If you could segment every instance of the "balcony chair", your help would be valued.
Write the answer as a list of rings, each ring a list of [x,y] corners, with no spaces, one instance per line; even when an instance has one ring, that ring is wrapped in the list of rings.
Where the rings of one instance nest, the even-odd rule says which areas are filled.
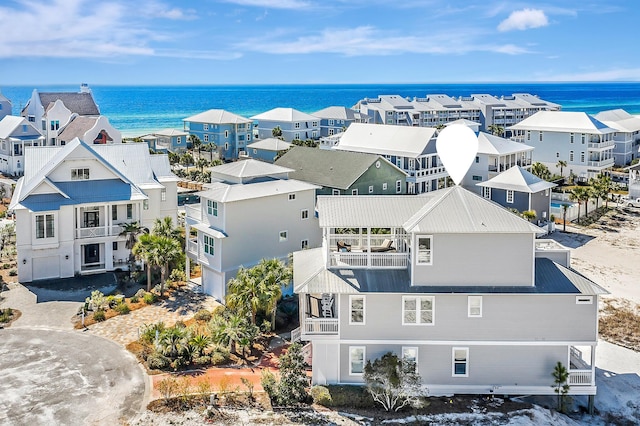
[[[337,248],[339,252],[350,252],[351,250],[351,245],[346,243],[342,240],[337,242]]]
[[[374,246],[370,247],[371,252],[373,253],[378,252],[386,252],[395,250],[395,247],[393,247],[393,241],[389,239],[385,239],[382,244],[378,246]],[[362,251],[367,252],[367,248]]]

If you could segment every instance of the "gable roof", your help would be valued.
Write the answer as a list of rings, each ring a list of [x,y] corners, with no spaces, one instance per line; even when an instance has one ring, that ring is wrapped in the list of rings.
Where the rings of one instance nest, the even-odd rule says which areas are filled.
[[[210,168],[212,175],[222,175],[245,179],[268,176],[278,174],[293,172],[295,170],[253,159],[242,160],[224,164]]]
[[[632,115],[622,109],[615,109],[598,113],[594,117],[610,127],[622,132],[632,133],[640,130],[640,117]]]
[[[95,116],[76,116],[66,125],[65,125],[58,135],[59,140],[69,141],[76,137],[82,139],[87,131],[94,127],[99,117]]]
[[[504,155],[529,151],[534,150],[534,147],[527,145],[523,143],[517,142],[494,135],[483,132],[478,133],[478,154],[497,155]]]
[[[349,228],[364,227],[400,227],[433,197],[432,193],[424,193],[413,196],[383,195],[374,195],[318,196],[316,206],[318,211],[319,225],[323,227]]]
[[[311,121],[318,120],[318,117],[304,113],[295,109],[291,108],[283,108],[279,107],[251,117],[251,119],[257,120],[274,121],[284,122],[305,121]]]
[[[364,118],[368,118],[369,116],[349,108],[341,106],[331,106],[312,113],[313,116],[324,119],[351,120],[358,120]]]
[[[251,120],[244,117],[222,109],[211,109],[206,111],[181,120],[187,122],[208,123],[221,124],[230,124],[251,123]]]
[[[11,136],[12,133],[16,130],[18,126],[29,123],[24,117],[18,116],[7,115],[0,120],[0,138],[5,139]]]
[[[278,195],[282,195],[303,190],[315,190],[320,187],[309,183],[291,179],[270,179],[264,181],[245,184],[231,184],[219,182],[215,182],[208,186],[208,189],[197,193],[203,198],[221,202],[232,202]]]
[[[610,128],[606,125],[593,117],[584,112],[552,111],[539,111],[533,115],[508,128],[515,130],[533,130],[563,132],[590,133],[604,134],[615,132],[615,130]]]
[[[91,93],[89,92],[39,92],[38,94],[42,105],[46,111],[57,99],[61,100],[64,104],[72,113],[76,113],[80,115],[100,115],[99,109]]]
[[[359,123],[353,123],[347,129],[334,149],[386,155],[398,155],[413,158],[427,152],[429,147],[435,153],[435,128]],[[433,147],[429,146],[433,138]]]
[[[525,193],[535,193],[555,187],[557,185],[539,178],[521,167],[516,165],[501,173],[485,182],[478,183],[477,186],[515,191]]]
[[[157,136],[188,136],[189,134],[190,133],[184,131],[171,128],[168,128],[152,133],[152,135]]]
[[[292,147],[292,144],[288,142],[275,138],[265,138],[267,139],[262,139],[247,145],[247,148],[258,149],[270,151],[282,151],[287,150]]]
[[[371,167],[378,161],[397,170],[404,175],[404,172],[379,155],[345,151],[325,150],[307,147],[294,146],[275,162],[275,164],[294,169],[289,178],[297,179],[330,188],[348,189]]]
[[[151,168],[156,179],[160,181],[179,181],[180,179],[172,172],[170,163],[168,158],[168,154],[154,154],[149,156]]]

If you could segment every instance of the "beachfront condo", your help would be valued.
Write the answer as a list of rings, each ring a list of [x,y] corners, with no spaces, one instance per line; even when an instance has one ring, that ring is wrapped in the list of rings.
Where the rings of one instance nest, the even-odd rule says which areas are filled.
[[[43,279],[72,277],[76,274],[89,274],[128,268],[129,250],[126,246],[126,236],[121,234],[124,224],[135,222],[151,230],[155,218],[171,217],[175,224],[177,217],[177,178],[171,171],[167,155],[150,155],[146,144],[93,145],[75,138],[64,146],[26,147],[24,152],[25,174],[18,181],[9,208],[15,212],[18,278],[21,283]]]
[[[201,143],[209,148],[213,148],[219,158],[224,161],[238,159],[240,155],[245,153],[246,147],[253,140],[252,131],[253,122],[249,119],[222,109],[212,109],[187,118],[183,119],[184,127],[184,131],[190,135],[195,135],[200,139]]]
[[[615,129],[614,138],[614,147],[613,152],[614,164],[617,166],[624,166],[628,165],[635,159],[640,157],[640,117],[632,115],[621,109],[615,109],[601,112],[595,115],[594,117],[609,127]]]
[[[598,175],[611,168],[614,164],[613,151],[615,143],[614,136],[617,131],[584,112],[548,111],[542,111],[508,128],[514,134],[510,139],[535,147],[531,158],[535,162],[540,162],[549,168],[552,173],[556,172],[560,174],[559,160],[565,161],[567,165],[562,167],[563,174],[575,176],[578,180],[585,181]]]
[[[256,133],[258,138],[263,139],[278,136],[273,133],[274,129],[279,128],[283,140],[290,142],[297,140],[317,140],[320,136],[319,118],[313,115],[307,114],[292,108],[275,108],[252,117],[257,123]]]
[[[210,168],[213,182],[198,194],[202,203],[186,206],[186,252],[188,257],[199,264],[202,272],[201,283],[203,291],[221,301],[225,299],[228,280],[235,277],[240,267],[249,268],[259,263],[262,258],[271,259],[276,258],[288,262],[289,254],[295,251],[319,246],[321,237],[315,210],[315,192],[318,186],[289,178],[291,169],[251,159],[247,159]],[[187,276],[190,276],[190,265],[187,261]]]
[[[319,118],[320,133],[320,137],[327,137],[339,134],[348,128],[351,123],[367,123],[371,120],[368,115],[361,113],[350,108],[339,106],[331,106],[312,113],[312,115]]]
[[[544,230],[459,185],[415,197],[379,196],[318,196],[317,207],[323,238],[322,247],[294,253],[294,292],[299,296],[300,328],[292,331],[292,339],[306,341],[312,367],[312,383],[362,385],[365,365],[389,352],[414,361],[427,395],[475,394],[500,395],[554,394],[552,372],[559,361],[569,370],[568,384],[572,395],[596,395],[595,353],[598,342],[598,297],[606,291],[571,268],[570,250],[551,240],[535,239]]]

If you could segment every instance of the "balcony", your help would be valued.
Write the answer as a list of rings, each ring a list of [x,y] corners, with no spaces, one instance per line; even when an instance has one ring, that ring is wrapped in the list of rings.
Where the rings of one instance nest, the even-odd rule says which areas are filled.
[[[196,256],[198,256],[198,242],[193,240],[188,240],[187,243],[187,252]]]
[[[568,384],[572,386],[576,385],[580,385],[593,386],[593,374],[591,370],[569,370],[569,377]]]
[[[597,143],[588,143],[588,149],[593,151],[597,151],[604,150],[608,148],[612,147],[615,145],[615,141],[611,140],[609,141],[605,141]]]
[[[598,161],[588,161],[587,166],[592,167],[604,168],[613,166],[615,161],[614,158],[608,158],[610,159],[606,159]]]
[[[121,233],[123,228],[117,224],[112,226],[101,226],[91,227],[75,228],[75,238],[78,239],[90,238],[112,236],[117,236]]]
[[[339,329],[339,323],[337,301],[336,295],[332,294],[301,294],[299,298],[301,316],[300,339],[305,340],[307,336],[334,336],[338,335]]]
[[[595,373],[593,365],[593,348],[584,348],[589,353],[583,353],[583,351],[571,345],[570,350],[570,360],[568,384],[572,386],[595,386]],[[585,356],[591,358],[591,362],[584,360]]]
[[[202,221],[202,215],[201,206],[202,205],[198,204],[193,206],[189,206],[185,205],[185,209],[186,217],[194,219],[198,221]]]
[[[370,235],[354,233],[356,234],[329,234],[327,268],[350,268],[405,269],[409,262],[409,254],[406,250],[405,234],[374,234]]]

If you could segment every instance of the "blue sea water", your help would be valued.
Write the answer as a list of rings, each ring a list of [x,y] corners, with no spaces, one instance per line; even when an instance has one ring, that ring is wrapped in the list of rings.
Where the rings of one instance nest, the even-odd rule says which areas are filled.
[[[452,96],[467,96],[473,93],[486,93],[497,96],[521,92],[534,94],[545,100],[561,104],[564,111],[582,111],[592,114],[605,110],[621,108],[632,114],[640,114],[640,83],[529,83],[483,84],[470,83],[466,84],[392,84],[340,85],[272,85],[144,86],[110,86],[90,85],[101,111],[124,136],[137,136],[170,127],[182,129],[182,118],[213,108],[220,108],[248,117],[276,107],[290,107],[309,113],[331,106],[352,106],[360,99],[386,94],[396,94],[406,97],[416,97],[440,93]],[[34,87],[20,86],[5,86],[0,88],[3,94],[13,102],[13,114],[18,114],[21,108],[28,100]],[[79,85],[37,86],[38,91],[43,92],[79,90]]]

